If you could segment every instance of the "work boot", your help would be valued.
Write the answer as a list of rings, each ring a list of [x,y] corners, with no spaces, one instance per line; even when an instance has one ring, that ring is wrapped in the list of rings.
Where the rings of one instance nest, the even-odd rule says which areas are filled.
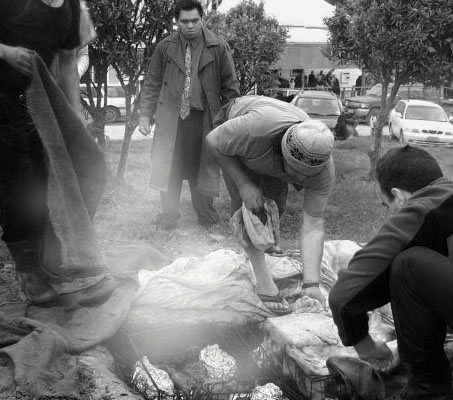
[[[398,400],[402,399],[407,400],[453,400],[452,381],[449,362],[444,353],[443,355],[424,362],[408,364],[409,376],[406,387],[386,400]]]
[[[48,302],[54,299],[57,295],[53,288],[45,282],[45,278],[40,276],[39,259],[38,261],[36,246],[33,241],[23,240],[24,241],[11,242],[7,242],[7,246],[9,250],[16,267],[16,271],[19,282],[30,304],[40,304]]]

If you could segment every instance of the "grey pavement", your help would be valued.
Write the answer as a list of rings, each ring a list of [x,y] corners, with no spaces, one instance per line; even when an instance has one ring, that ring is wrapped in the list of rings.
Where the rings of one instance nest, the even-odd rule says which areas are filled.
[[[125,124],[123,123],[117,123],[115,124],[106,125],[105,130],[106,135],[112,140],[122,140],[124,136]],[[359,136],[369,136],[371,131],[369,126],[365,124],[359,124],[357,128]],[[146,137],[142,135],[138,132],[138,127],[134,132],[132,136],[132,140],[152,140],[153,129],[151,135]],[[389,136],[388,126],[389,125],[385,125],[384,128],[383,134]]]

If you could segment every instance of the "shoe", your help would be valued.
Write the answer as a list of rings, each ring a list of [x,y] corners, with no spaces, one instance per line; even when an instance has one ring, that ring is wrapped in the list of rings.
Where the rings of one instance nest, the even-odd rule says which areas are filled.
[[[158,226],[158,227],[168,231],[176,229],[177,225],[177,220],[161,213],[157,215],[155,219],[154,224]]]
[[[287,300],[278,296],[271,296],[262,294],[258,294],[258,296],[265,306],[273,313],[279,316],[287,315],[291,313],[291,308]]]
[[[396,392],[392,395],[386,398],[385,400],[453,400],[453,394],[435,394],[431,395],[427,394],[414,395],[410,395],[407,387],[403,387],[403,388]]]
[[[283,254],[283,250],[278,246],[277,245],[273,245],[270,247],[263,251],[268,254]]]

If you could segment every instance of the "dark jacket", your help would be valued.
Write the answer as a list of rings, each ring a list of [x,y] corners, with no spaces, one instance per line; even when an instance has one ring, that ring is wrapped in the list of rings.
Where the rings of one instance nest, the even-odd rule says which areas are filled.
[[[168,186],[170,169],[175,145],[179,117],[179,111],[185,78],[184,56],[180,45],[179,32],[173,32],[158,44],[151,59],[141,96],[141,116],[155,117],[155,128],[152,159],[151,186],[162,191],[166,191]],[[239,96],[239,86],[228,44],[203,27],[204,43],[199,64],[199,78],[205,97],[205,108],[203,126],[203,138],[212,129],[214,118],[222,104]],[[218,195],[219,185],[219,168],[207,167],[210,163],[202,146],[199,174],[198,180],[205,182],[203,186],[210,188],[205,194],[214,196]]]
[[[339,272],[337,282],[330,292],[329,301],[332,311],[333,317],[344,345],[355,345],[363,339],[368,332],[368,321],[367,312],[380,307],[390,302],[389,285],[389,272],[393,259],[405,249],[415,246],[422,246],[433,250],[445,256],[449,256],[447,240],[453,233],[453,182],[441,177],[424,188],[414,193],[405,206],[397,213],[391,216],[378,233],[365,247],[357,252],[351,260],[347,269]]]

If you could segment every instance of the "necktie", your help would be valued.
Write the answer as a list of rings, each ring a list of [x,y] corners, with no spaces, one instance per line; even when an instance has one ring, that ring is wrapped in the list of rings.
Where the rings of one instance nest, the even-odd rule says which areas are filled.
[[[180,111],[180,116],[183,120],[189,116],[190,112],[190,94],[191,72],[191,50],[190,45],[188,42],[187,45],[185,59],[185,80],[184,89],[182,95]]]

